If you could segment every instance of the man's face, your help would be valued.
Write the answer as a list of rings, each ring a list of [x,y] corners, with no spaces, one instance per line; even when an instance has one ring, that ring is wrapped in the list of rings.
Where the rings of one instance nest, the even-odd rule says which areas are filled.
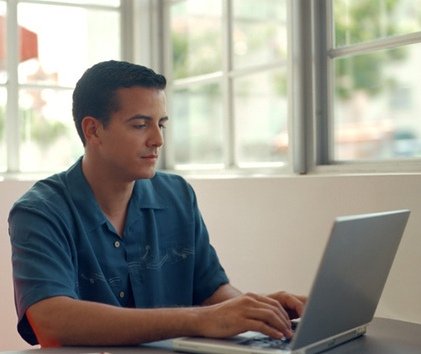
[[[161,90],[137,87],[119,89],[116,93],[119,104],[119,110],[111,114],[111,119],[106,127],[101,126],[99,152],[102,160],[110,173],[120,179],[127,181],[144,178],[151,178],[155,173],[156,165],[160,150],[164,142],[162,131],[167,121],[165,93]]]

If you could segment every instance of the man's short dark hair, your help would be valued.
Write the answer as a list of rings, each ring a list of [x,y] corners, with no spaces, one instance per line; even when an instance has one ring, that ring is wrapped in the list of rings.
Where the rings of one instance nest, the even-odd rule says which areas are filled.
[[[164,90],[166,86],[166,81],[165,76],[155,73],[152,69],[139,65],[123,61],[110,60],[98,63],[86,70],[77,83],[73,93],[73,107],[72,109],[75,125],[83,144],[85,144],[85,140],[81,124],[84,117],[91,116],[101,121],[105,127],[111,118],[111,113],[119,110],[119,103],[116,96],[116,91],[121,88],[140,87]]]

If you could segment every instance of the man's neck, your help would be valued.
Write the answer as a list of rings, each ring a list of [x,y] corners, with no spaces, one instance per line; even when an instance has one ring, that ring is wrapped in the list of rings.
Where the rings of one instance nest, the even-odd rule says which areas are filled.
[[[134,185],[134,181],[130,182],[123,182],[101,170],[98,166],[96,166],[85,156],[82,161],[82,170],[87,180],[100,207],[109,220],[114,226],[118,234],[122,237],[128,204],[131,197]]]

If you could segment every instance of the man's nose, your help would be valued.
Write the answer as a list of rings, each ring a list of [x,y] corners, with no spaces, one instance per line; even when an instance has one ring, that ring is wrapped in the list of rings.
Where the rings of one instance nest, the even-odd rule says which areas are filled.
[[[161,127],[158,125],[155,126],[154,125],[151,131],[151,134],[148,140],[148,145],[150,146],[161,147],[164,143],[164,139],[162,127]]]

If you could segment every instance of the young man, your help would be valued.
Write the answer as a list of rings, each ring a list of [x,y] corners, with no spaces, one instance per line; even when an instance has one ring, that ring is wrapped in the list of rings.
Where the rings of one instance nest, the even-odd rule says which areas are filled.
[[[168,121],[164,91],[166,78],[145,67],[125,62],[107,61],[95,65],[86,71],[77,84],[73,96],[73,113],[76,127],[85,149],[84,156],[66,171],[37,182],[12,208],[9,218],[16,306],[18,315],[18,330],[22,337],[31,344],[40,343],[43,347],[67,345],[128,345],[186,335],[217,337],[231,336],[247,330],[259,331],[273,337],[290,336],[290,318],[302,314],[304,298],[281,292],[269,296],[242,294],[231,285],[209,240],[208,234],[198,208],[194,191],[182,177],[154,171],[163,141],[163,130]]]

